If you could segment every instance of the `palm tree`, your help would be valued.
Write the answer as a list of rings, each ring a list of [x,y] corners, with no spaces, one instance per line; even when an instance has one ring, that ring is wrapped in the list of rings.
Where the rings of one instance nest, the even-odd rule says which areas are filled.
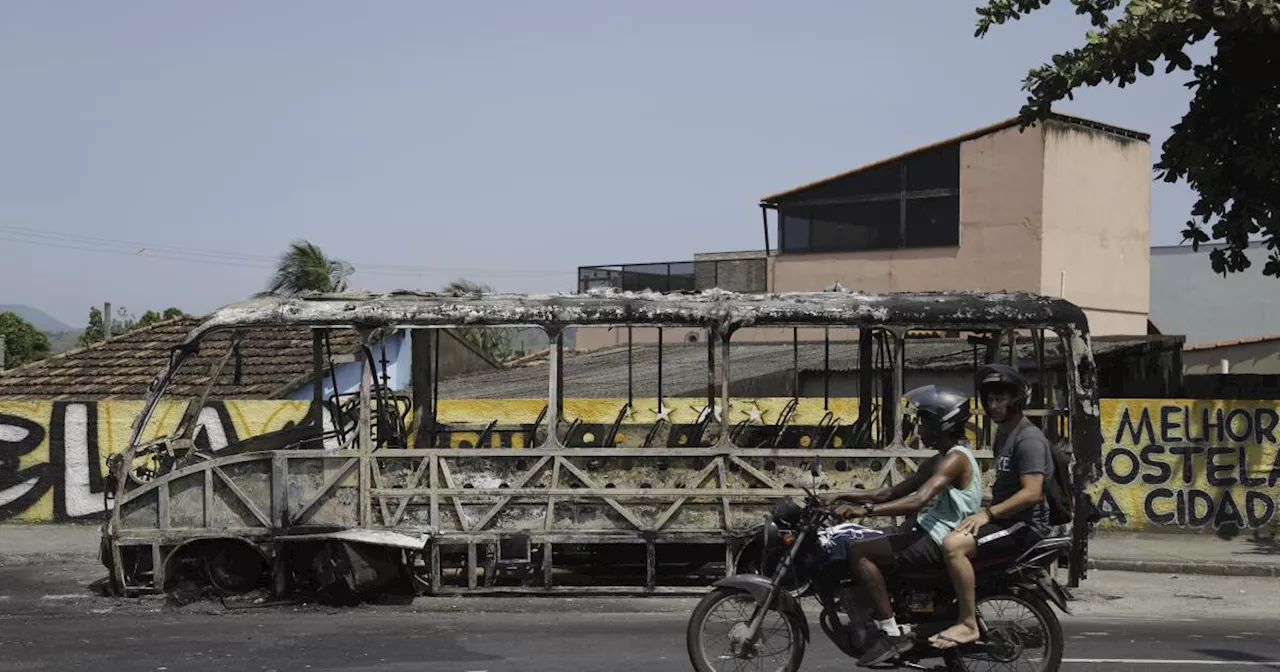
[[[476,283],[462,278],[446,283],[443,292],[453,294],[481,294],[494,292],[493,287],[485,284]]]
[[[306,240],[299,240],[292,243],[279,259],[276,270],[266,291],[258,295],[283,295],[307,292],[335,293],[347,290],[347,280],[354,271],[354,267],[347,262],[328,258],[318,246]]]
[[[458,335],[470,343],[491,360],[501,364],[511,356],[511,346],[514,336],[512,328],[472,327],[457,328]],[[443,293],[457,295],[476,295],[492,293],[494,288],[486,284],[481,284],[460,278],[444,285]]]

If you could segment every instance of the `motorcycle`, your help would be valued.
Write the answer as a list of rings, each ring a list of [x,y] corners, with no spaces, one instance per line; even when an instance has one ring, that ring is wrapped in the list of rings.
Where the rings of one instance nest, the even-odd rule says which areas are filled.
[[[693,610],[686,631],[688,653],[696,672],[712,672],[727,663],[735,669],[746,665],[785,672],[798,672],[810,637],[810,626],[799,600],[811,594],[820,604],[819,622],[824,633],[846,655],[858,659],[874,641],[875,629],[872,601],[850,572],[844,550],[848,541],[874,537],[884,532],[854,523],[834,524],[836,516],[811,489],[801,486],[806,495],[803,506],[787,496],[776,502],[752,544],[761,555],[758,573],[735,574],[719,580]],[[974,562],[979,633],[977,642],[948,649],[936,649],[926,640],[958,620],[958,602],[945,568],[899,573],[883,570],[898,624],[908,631],[912,647],[878,668],[968,672],[988,663],[992,669],[1021,669],[1031,659],[1033,671],[1056,672],[1062,661],[1065,643],[1060,622],[1051,605],[1070,615],[1067,593],[1052,576],[1051,569],[1071,548],[1070,537],[1046,538],[1027,550]],[[717,633],[727,646],[727,651],[708,651]],[[718,609],[736,607],[736,613],[720,620],[714,617]],[[809,467],[816,483],[821,470],[816,457]],[[724,633],[707,632],[718,621],[722,621]],[[1025,623],[1015,620],[1010,611],[1023,611]]]

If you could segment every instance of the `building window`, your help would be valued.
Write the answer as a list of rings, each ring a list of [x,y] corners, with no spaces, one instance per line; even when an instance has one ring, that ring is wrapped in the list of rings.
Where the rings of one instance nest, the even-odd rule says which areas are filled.
[[[779,237],[782,253],[862,251],[959,245],[959,144],[952,144],[916,153],[900,160],[819,184],[789,196],[779,202]]]
[[[959,209],[959,194],[948,196],[906,200],[906,239],[903,246],[911,248],[942,246],[958,246],[960,242]]]
[[[810,221],[808,217],[783,213],[780,235],[781,248],[786,251],[806,251],[809,247]]]
[[[899,204],[897,200],[882,200],[843,205],[823,206],[814,209],[814,218],[811,225],[810,250],[820,252],[855,250],[875,250],[901,247]]]

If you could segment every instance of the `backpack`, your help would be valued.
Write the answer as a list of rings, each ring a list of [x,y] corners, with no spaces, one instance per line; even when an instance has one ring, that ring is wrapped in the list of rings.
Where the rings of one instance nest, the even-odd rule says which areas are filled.
[[[1055,526],[1065,524],[1073,521],[1075,494],[1071,477],[1070,464],[1070,457],[1060,443],[1056,445],[1051,444],[1050,450],[1054,466],[1054,475],[1045,485],[1045,492],[1050,524]]]

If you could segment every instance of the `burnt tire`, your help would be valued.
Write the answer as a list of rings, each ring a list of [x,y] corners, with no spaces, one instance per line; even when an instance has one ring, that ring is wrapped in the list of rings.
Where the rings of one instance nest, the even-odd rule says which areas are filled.
[[[701,599],[691,614],[686,630],[687,651],[696,672],[717,672],[717,667],[708,657],[705,647],[705,628],[708,617],[717,606],[731,599],[744,598],[754,605],[755,597],[750,593],[741,589],[726,587],[717,587]],[[775,604],[766,615],[776,614],[782,617],[786,623],[790,641],[789,652],[781,672],[798,672],[805,654],[804,623],[799,621],[804,615],[782,612],[777,609]]]
[[[265,585],[269,565],[260,553],[246,544],[238,543],[225,543],[206,551],[204,568],[206,578],[212,588],[220,595],[227,596],[242,594]]]

